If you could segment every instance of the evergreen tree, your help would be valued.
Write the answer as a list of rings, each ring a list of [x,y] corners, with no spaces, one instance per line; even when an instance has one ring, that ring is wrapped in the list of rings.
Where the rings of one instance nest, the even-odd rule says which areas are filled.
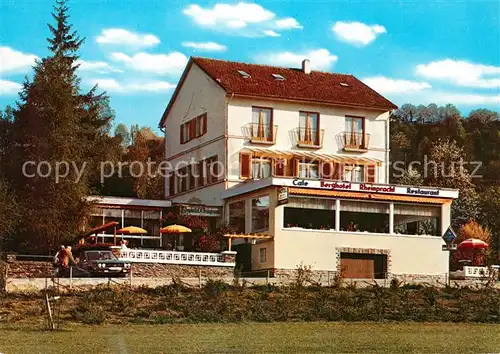
[[[91,192],[91,181],[96,178],[97,171],[96,167],[100,160],[107,160],[114,152],[114,148],[119,140],[108,136],[111,116],[107,97],[102,94],[96,94],[96,87],[82,94],[79,86],[80,80],[76,74],[78,53],[83,41],[68,22],[69,16],[65,0],[57,0],[52,14],[56,25],[48,25],[51,35],[48,39],[50,55],[38,61],[35,65],[33,79],[24,82],[17,109],[14,113],[15,121],[15,140],[16,152],[13,157],[16,167],[11,177],[22,205],[23,222],[20,227],[16,244],[21,249],[40,252],[50,252],[61,242],[74,236],[82,226],[90,207],[86,199]],[[32,160],[35,164],[44,163],[43,168],[38,171],[32,166],[23,172],[23,165]],[[67,177],[56,180],[54,169],[57,163]],[[53,169],[48,177],[40,176],[40,170],[45,175],[48,171],[48,165]],[[75,166],[84,173],[77,172]]]

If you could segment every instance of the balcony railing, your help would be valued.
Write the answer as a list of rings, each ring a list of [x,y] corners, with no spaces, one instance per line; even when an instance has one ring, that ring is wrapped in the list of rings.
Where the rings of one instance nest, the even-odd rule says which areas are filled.
[[[255,123],[251,123],[246,127],[247,135],[252,143],[267,144],[271,145],[275,143],[277,130],[277,125],[270,125]]]
[[[163,251],[151,250],[121,249],[119,259],[132,262],[149,263],[179,264],[192,265],[221,266],[234,266],[234,263],[224,262],[224,255],[219,253],[182,252],[178,251]]]
[[[370,135],[362,132],[351,132],[347,131],[342,133],[342,140],[344,147],[343,147],[345,151],[364,151],[368,150]]]
[[[297,130],[297,146],[301,147],[312,148],[321,148],[323,145],[324,129],[315,129],[299,127]]]

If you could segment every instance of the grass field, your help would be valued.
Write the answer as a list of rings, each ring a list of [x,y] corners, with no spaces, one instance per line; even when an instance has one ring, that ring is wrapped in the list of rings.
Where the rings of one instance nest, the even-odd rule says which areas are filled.
[[[154,325],[71,326],[60,332],[42,332],[39,328],[6,326],[0,326],[0,352],[5,354],[20,353],[93,353],[97,354],[112,353],[303,353],[482,353],[500,353],[500,326],[483,324],[421,323],[304,323],[245,323],[241,324]]]

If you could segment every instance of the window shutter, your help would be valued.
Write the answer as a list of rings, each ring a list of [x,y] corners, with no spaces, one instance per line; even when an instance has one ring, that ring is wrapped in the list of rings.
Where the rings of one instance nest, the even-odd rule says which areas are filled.
[[[344,181],[345,179],[344,173],[345,169],[345,165],[340,163],[339,165],[338,163],[338,179]]]
[[[204,186],[205,182],[205,170],[204,168],[205,160],[201,160],[198,164],[198,186]]]
[[[192,119],[189,123],[189,139],[191,140],[195,138],[196,138],[196,119]]]
[[[175,178],[173,174],[170,174],[169,177],[169,196],[171,196],[175,195]]]
[[[212,157],[211,161],[210,172],[212,176],[211,180],[213,181],[211,182],[215,182],[219,180],[219,171],[218,156],[216,155]]]
[[[321,178],[326,179],[331,179],[333,178],[332,163],[330,162],[325,162],[321,163]]]
[[[206,134],[207,132],[207,113],[204,113],[203,116],[202,121],[203,125],[202,134]]]
[[[285,176],[286,162],[286,160],[282,158],[280,158],[274,160],[274,175],[277,176]]]
[[[251,174],[252,168],[252,157],[250,153],[246,153],[242,152],[241,154],[240,152],[240,178],[243,179],[248,179],[252,177]]]
[[[185,139],[184,134],[184,124],[181,124],[180,129],[180,142],[182,145],[185,141],[183,140]]]
[[[299,159],[295,158],[291,160],[291,173],[293,177],[298,177],[299,175]]]
[[[376,166],[374,165],[369,165],[365,166],[365,171],[366,175],[365,180],[369,183],[375,183],[376,177]]]

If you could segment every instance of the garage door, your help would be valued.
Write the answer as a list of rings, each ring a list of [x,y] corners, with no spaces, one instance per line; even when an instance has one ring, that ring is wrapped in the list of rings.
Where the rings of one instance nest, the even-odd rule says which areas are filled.
[[[347,278],[381,279],[386,278],[387,266],[387,256],[380,254],[369,254],[347,253],[341,253],[341,267],[344,271],[344,276]]]

